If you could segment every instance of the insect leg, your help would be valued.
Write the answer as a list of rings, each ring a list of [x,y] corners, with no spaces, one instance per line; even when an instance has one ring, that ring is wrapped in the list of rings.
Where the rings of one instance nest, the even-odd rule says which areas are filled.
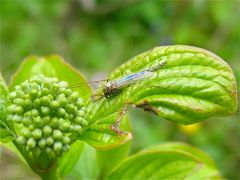
[[[94,102],[99,100],[103,98],[105,96],[102,94],[95,94],[91,95],[91,100]],[[99,98],[96,98],[97,97]]]
[[[126,113],[127,109],[126,104],[121,111],[120,115],[118,116],[114,124],[112,126],[111,124],[111,129],[115,132],[119,134],[119,135],[126,134],[126,132],[120,130],[119,128],[121,120],[124,116]]]

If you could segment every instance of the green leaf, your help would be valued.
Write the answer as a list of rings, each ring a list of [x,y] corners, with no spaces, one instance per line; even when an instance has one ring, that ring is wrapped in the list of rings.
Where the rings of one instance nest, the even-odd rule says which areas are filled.
[[[0,141],[5,143],[11,141],[13,137],[12,132],[11,133],[9,122],[8,124],[6,117],[7,119],[7,114],[6,110],[7,106],[7,98],[8,92],[9,94],[8,88],[0,72]]]
[[[107,179],[198,179],[221,178],[221,177],[217,169],[203,160],[201,158],[204,153],[197,150],[187,145],[180,144],[181,148],[175,148],[176,145],[165,147],[158,146],[158,147],[147,149],[143,151],[129,157],[121,163],[109,173]]]
[[[196,156],[194,157],[199,159],[199,161],[202,161],[209,166],[216,168],[214,161],[205,153],[202,151],[190,145],[183,143],[176,142],[172,142],[170,143],[166,143],[158,145],[157,145],[150,147],[147,148],[147,152],[149,150],[171,150],[180,151],[186,153],[190,153],[188,154],[192,155]]]
[[[8,88],[5,81],[4,82],[4,77],[3,79],[2,75],[0,71],[0,98],[2,101],[0,102],[6,102],[7,101],[7,97],[8,93],[9,93]]]
[[[99,167],[100,173],[98,177],[100,179],[104,179],[107,173],[120,162],[124,160],[127,156],[128,155],[131,144],[132,143],[128,142],[124,144],[115,148],[108,150],[98,150],[96,151],[97,155],[97,159]]]
[[[13,90],[15,86],[21,83],[27,79],[36,75],[42,74],[48,77],[55,77],[59,79],[59,80],[63,80],[69,83],[70,87],[72,86],[73,87],[77,84],[81,84],[81,86],[76,86],[78,87],[73,89],[79,92],[81,97],[86,101],[90,96],[91,92],[91,88],[90,88],[82,74],[81,74],[75,69],[64,61],[61,57],[56,55],[52,55],[52,56],[43,57],[31,56],[25,59],[16,73],[13,77],[10,87],[10,90]]]
[[[114,148],[110,150],[98,150],[86,144],[83,146],[80,156],[77,163],[67,177],[71,179],[104,179],[107,173],[115,166],[127,156],[129,150],[130,144],[131,143],[126,143],[116,148]],[[76,149],[75,153],[79,153],[77,149]],[[67,165],[64,166],[68,166],[68,163]]]
[[[129,133],[130,127],[128,116],[124,116],[122,119],[119,127],[124,133],[120,135],[112,130],[111,127],[115,122],[119,116],[120,112],[117,111],[108,116],[102,115],[104,116],[97,118],[91,120],[93,120],[88,127],[81,136],[80,139],[81,140],[85,141],[92,146],[98,149],[110,149],[118,146],[123,144],[131,139],[132,137],[131,133]],[[88,107],[89,111],[94,109],[93,105]]]
[[[58,166],[58,170],[60,177],[65,177],[73,168],[78,161],[79,158],[81,154],[84,147],[84,143],[80,141],[75,141],[71,146],[69,151],[64,154],[64,155],[60,161]]]
[[[226,62],[216,55],[206,50],[196,47],[180,45],[168,46],[157,47],[151,50],[136,56],[116,69],[110,76],[110,80],[117,79],[129,74],[145,70],[154,67],[164,61],[167,61],[166,65],[156,71],[152,77],[138,82],[127,87],[121,89],[121,93],[117,97],[109,99],[105,99],[99,103],[100,108],[92,110],[94,115],[93,119],[99,119],[99,118],[113,115],[116,110],[116,103],[120,109],[126,104],[132,104],[147,111],[153,112],[159,116],[169,120],[184,124],[192,124],[214,116],[226,116],[232,114],[236,111],[237,105],[236,81],[232,70]],[[102,93],[102,86],[98,91]]]
[[[80,157],[77,163],[72,170],[69,175],[68,174],[69,179],[97,179],[99,172],[98,166],[96,162],[96,149],[92,147],[87,144],[84,144],[84,147]]]
[[[3,126],[4,127],[0,127],[0,141],[4,143],[6,143],[12,140],[13,138],[12,133]]]

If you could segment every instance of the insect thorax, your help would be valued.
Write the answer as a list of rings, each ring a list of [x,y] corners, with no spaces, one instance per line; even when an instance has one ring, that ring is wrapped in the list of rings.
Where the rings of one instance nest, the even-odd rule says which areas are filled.
[[[104,87],[103,89],[103,93],[106,98],[109,98],[114,96],[120,93],[120,89],[118,87],[116,83],[111,83],[113,84],[110,84]]]

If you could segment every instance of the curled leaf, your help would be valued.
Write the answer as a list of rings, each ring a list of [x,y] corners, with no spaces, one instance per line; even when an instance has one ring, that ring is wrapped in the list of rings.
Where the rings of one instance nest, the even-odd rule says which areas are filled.
[[[95,118],[102,116],[108,116],[114,112],[114,107],[116,110],[116,101],[120,108],[127,104],[133,104],[137,107],[153,113],[159,116],[169,120],[184,124],[192,124],[214,116],[226,116],[234,113],[237,107],[236,82],[233,72],[229,65],[218,56],[206,50],[196,47],[180,45],[175,45],[173,46],[166,46],[158,47],[139,55],[117,68],[110,76],[110,81],[130,74],[136,72],[144,71],[155,67],[165,61],[166,61],[166,65],[155,71],[153,75],[147,79],[138,82],[127,87],[121,89],[121,93],[115,98],[107,99],[101,103],[101,107],[95,114]]]

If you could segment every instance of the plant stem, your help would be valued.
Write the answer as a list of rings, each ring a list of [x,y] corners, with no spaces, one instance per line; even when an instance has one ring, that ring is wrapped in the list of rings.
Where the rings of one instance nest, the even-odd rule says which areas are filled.
[[[42,179],[43,180],[59,180],[63,179],[59,177],[56,171],[50,171],[48,172],[47,172],[39,174]]]

